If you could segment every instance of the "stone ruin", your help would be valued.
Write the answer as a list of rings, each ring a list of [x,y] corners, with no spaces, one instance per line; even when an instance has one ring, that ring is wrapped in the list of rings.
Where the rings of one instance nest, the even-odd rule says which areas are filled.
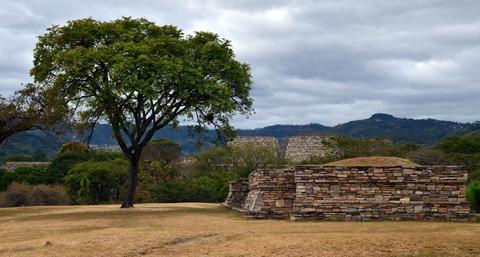
[[[18,168],[27,167],[37,167],[44,168],[50,165],[50,162],[44,162],[34,161],[32,162],[28,161],[22,162],[24,161],[21,161],[17,162],[7,162],[3,164],[0,165],[0,169],[3,169],[9,171],[13,171]]]
[[[232,141],[228,142],[229,147],[230,146],[238,146],[253,145],[268,146],[278,151],[279,147],[279,143],[277,139],[273,137],[257,136],[241,136],[233,139]]]
[[[333,144],[335,143],[329,138],[331,137],[316,135],[311,135],[307,136],[296,136],[288,138],[285,155],[286,158],[290,160],[295,162],[299,162],[310,159],[312,157],[323,157],[336,154],[336,149]]]
[[[275,137],[253,136],[241,136],[236,138],[227,144],[232,146],[243,145],[259,145],[270,146],[278,151],[280,156],[283,156],[292,161],[299,162],[310,159],[312,157],[323,157],[329,155],[336,154],[336,150],[330,137],[326,136],[312,135],[300,136],[289,137],[285,147],[280,147],[279,141]]]
[[[289,218],[293,220],[325,219],[332,220],[470,220],[474,218],[466,198],[467,171],[463,167],[453,166],[389,167],[351,167],[308,165],[302,165],[289,168],[277,169],[262,169],[251,173],[248,179],[240,179],[230,184],[230,191],[224,205],[244,213],[247,218]]]

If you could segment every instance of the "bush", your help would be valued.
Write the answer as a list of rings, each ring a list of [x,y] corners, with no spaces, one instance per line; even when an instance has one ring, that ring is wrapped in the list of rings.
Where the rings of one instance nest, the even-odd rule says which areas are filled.
[[[11,183],[13,181],[13,177],[12,172],[6,171],[8,170],[0,169],[0,191],[5,191]]]
[[[209,175],[196,178],[189,180],[191,181],[189,189],[194,197],[193,196],[192,201],[207,202],[220,202],[224,201],[228,194],[229,187],[229,183],[237,179],[239,176],[233,173],[222,172],[218,172]]]
[[[59,154],[54,158],[50,164],[47,169],[47,180],[49,184],[53,184],[64,183],[63,179],[67,174],[70,169],[77,164],[88,161],[104,161],[116,159],[124,157],[121,153],[109,153],[97,152],[91,151],[85,148],[82,144],[76,143],[75,144],[71,143],[63,146]]]
[[[47,169],[40,167],[20,167],[11,172],[9,172],[4,170],[0,170],[0,191],[5,191],[12,182],[25,183],[33,185],[40,184],[48,184],[47,175]]]
[[[223,147],[212,147],[200,152],[195,156],[195,160],[193,164],[193,168],[195,173],[194,175],[200,176],[210,174],[208,173],[220,172],[225,170],[229,170],[233,169],[233,157],[231,152],[227,148]]]
[[[25,184],[20,184],[15,182],[11,184],[10,185],[6,191],[2,194],[2,198],[0,201],[0,206],[3,207],[10,207],[23,206],[27,203],[28,195],[29,197],[29,192],[31,187]]]
[[[20,168],[16,168],[14,172],[12,173],[13,181],[21,183],[25,183],[33,185],[40,184],[44,184],[48,183],[47,178],[47,172],[46,168],[40,167],[18,167]]]
[[[179,172],[180,168],[181,149],[178,144],[168,140],[161,139],[159,140],[153,140],[152,142],[148,143],[142,153],[140,165],[140,170],[138,180],[137,191],[135,197],[136,202],[149,202],[151,201],[148,190],[148,186],[154,184],[164,183],[180,176]]]
[[[48,170],[47,179],[49,184],[59,183],[63,183],[63,178],[67,175],[68,171],[75,165],[79,163],[87,161],[92,159],[92,155],[90,152],[81,150],[82,151],[73,150],[75,151],[67,151],[59,154],[54,158],[49,166],[48,165],[47,172]]]
[[[473,133],[460,136],[450,136],[443,140],[443,141],[436,145],[436,148],[446,153],[454,153],[471,154],[480,153],[480,133]]]
[[[58,153],[61,154],[68,152],[75,151],[77,152],[82,151],[87,152],[88,150],[88,149],[87,145],[82,143],[78,141],[73,141],[62,145]]]
[[[264,145],[241,144],[225,147],[213,147],[197,154],[193,166],[195,176],[203,176],[211,173],[227,171],[237,174],[242,177],[248,177],[249,174],[257,169],[269,166],[278,166],[283,165],[286,163],[284,159],[278,156],[278,149],[275,147]]]
[[[474,182],[470,182],[467,187],[467,198],[469,201],[471,205],[472,210],[478,212],[480,212],[480,181],[472,181]]]
[[[65,205],[70,203],[70,200],[65,190],[62,186],[57,186],[38,185],[32,187],[26,202],[26,205],[38,206],[39,205]]]
[[[156,202],[220,202],[224,201],[228,193],[228,186],[230,182],[238,178],[238,175],[230,172],[216,172],[209,175],[186,179],[176,179],[150,187],[150,193],[153,201]]]
[[[332,144],[338,148],[339,156],[342,159],[359,157],[374,156],[380,156],[399,157],[403,158],[410,152],[418,149],[421,147],[413,143],[407,143],[399,145],[395,145],[391,140],[380,138],[366,139],[362,139],[343,136],[334,136]]]
[[[192,197],[188,194],[187,189],[188,185],[186,180],[176,179],[161,183],[155,185],[151,185],[148,190],[149,191],[152,202],[182,202],[187,201]]]
[[[8,188],[0,197],[0,207],[34,206],[35,205],[64,205],[69,203],[69,198],[64,189],[60,186],[35,185],[35,186],[13,182]]]
[[[468,176],[468,180],[471,181],[480,181],[480,169],[479,169],[469,172]]]
[[[412,152],[407,155],[408,159],[414,162],[415,163],[422,165],[451,165],[455,164],[451,157],[444,153],[438,150],[432,149],[422,149]]]
[[[123,159],[114,159],[116,160],[102,161],[89,161],[80,163],[76,165],[69,170],[68,175],[64,178],[68,193],[74,202],[80,204],[95,204],[107,202],[115,202],[121,200],[124,186],[128,176],[128,162]]]

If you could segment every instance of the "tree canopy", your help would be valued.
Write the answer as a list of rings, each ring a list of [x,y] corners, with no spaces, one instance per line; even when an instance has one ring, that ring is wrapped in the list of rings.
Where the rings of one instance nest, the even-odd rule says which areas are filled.
[[[37,82],[46,84],[57,92],[77,112],[75,117],[84,122],[94,124],[100,120],[108,121],[112,126],[114,136],[131,165],[129,193],[121,206],[126,207],[133,207],[133,195],[136,185],[138,164],[142,151],[156,131],[168,125],[176,125],[182,120],[194,120],[199,127],[204,127],[210,124],[224,131],[231,131],[229,120],[234,114],[249,114],[251,110],[252,100],[249,96],[252,82],[248,65],[237,61],[229,41],[209,32],[197,32],[192,35],[186,35],[175,26],[159,26],[145,19],[123,18],[102,23],[91,18],[71,21],[63,26],[52,26],[45,35],[40,36],[34,52],[34,68],[30,71]]]
[[[24,88],[18,91],[12,96],[8,98],[0,97],[0,145],[9,137],[19,132],[35,129],[43,129],[50,128],[58,122],[66,117],[68,111],[65,104],[52,91],[42,86],[34,84],[26,84]]]

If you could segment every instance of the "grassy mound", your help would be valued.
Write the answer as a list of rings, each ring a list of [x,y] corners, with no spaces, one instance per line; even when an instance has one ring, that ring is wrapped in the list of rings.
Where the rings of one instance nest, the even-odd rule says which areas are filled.
[[[323,166],[367,166],[371,167],[398,166],[409,166],[407,167],[415,166],[419,165],[410,161],[410,160],[394,157],[373,156],[371,157],[365,157],[351,158],[337,161],[325,164]]]

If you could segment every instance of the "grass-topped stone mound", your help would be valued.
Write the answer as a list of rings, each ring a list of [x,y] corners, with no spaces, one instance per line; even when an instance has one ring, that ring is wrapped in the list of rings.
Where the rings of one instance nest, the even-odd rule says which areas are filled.
[[[394,157],[374,156],[369,157],[361,157],[345,159],[325,164],[323,166],[347,166],[370,167],[396,167],[400,166],[405,167],[415,167],[419,166],[419,165],[409,160],[401,158]]]
[[[243,180],[234,182],[230,186],[230,192],[225,205],[241,211],[249,218],[289,218],[293,220],[309,220],[313,219],[334,220],[459,220],[467,221],[474,219],[466,196],[467,170],[461,166],[421,166],[405,159],[388,157],[374,156],[347,159],[322,165],[299,165],[292,167],[276,169],[259,169],[250,175],[247,182]],[[236,199],[242,199],[244,204],[240,203]]]

